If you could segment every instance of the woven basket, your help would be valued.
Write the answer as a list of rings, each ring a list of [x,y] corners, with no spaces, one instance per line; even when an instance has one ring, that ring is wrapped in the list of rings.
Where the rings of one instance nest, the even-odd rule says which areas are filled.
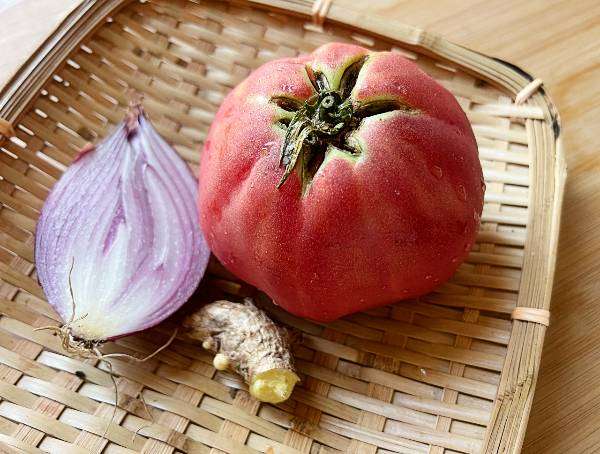
[[[0,441],[6,452],[117,453],[143,452],[312,453],[432,453],[519,452],[533,395],[548,316],[565,170],[558,139],[559,124],[556,112],[537,81],[513,65],[484,56],[408,26],[357,13],[330,2],[313,3],[304,0],[174,1],[86,0],[74,11],[0,94],[0,199]],[[428,296],[348,317],[330,324],[319,324],[295,318],[273,307],[264,296],[257,298],[276,319],[302,332],[302,343],[294,350],[302,382],[287,403],[276,406],[255,402],[235,375],[215,371],[206,352],[179,339],[153,359],[139,365],[123,360],[112,361],[119,389],[118,408],[104,438],[105,429],[113,414],[114,390],[106,365],[65,355],[56,337],[35,327],[59,323],[36,280],[33,255],[34,227],[46,195],[80,147],[103,136],[122,118],[130,87],[146,94],[145,107],[158,129],[196,171],[202,142],[214,113],[226,93],[256,67],[273,58],[298,55],[334,39],[403,53],[454,93],[469,117],[476,135],[487,186],[486,201],[477,245],[451,281]],[[156,329],[106,345],[105,350],[141,355],[151,352],[167,338],[175,322],[170,320]],[[244,296],[256,291],[234,280],[215,262],[204,282],[200,298]]]

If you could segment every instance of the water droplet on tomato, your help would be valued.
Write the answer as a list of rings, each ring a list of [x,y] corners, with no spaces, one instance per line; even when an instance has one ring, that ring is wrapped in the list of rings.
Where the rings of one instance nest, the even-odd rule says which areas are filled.
[[[435,278],[434,281],[435,284],[437,284],[441,281],[440,280],[439,278]]]
[[[476,211],[473,212],[473,217],[476,223],[479,223],[481,219],[481,218],[478,212]]]
[[[465,189],[464,185],[460,184],[458,187],[458,195],[461,200],[466,201],[467,199],[466,189]]]
[[[468,252],[469,251],[471,247],[471,243],[466,243],[464,249],[465,252]]]
[[[261,148],[261,153],[267,156],[275,143],[274,141],[272,141],[265,143]]]
[[[436,165],[434,165],[431,170],[431,172],[436,178],[441,179],[443,175],[443,173],[442,168]]]
[[[431,275],[426,275],[425,278],[427,280],[431,280],[433,276]]]
[[[409,290],[407,289],[403,289],[402,292],[404,294],[408,294],[409,292]]]
[[[458,261],[458,257],[454,257],[451,259],[451,263],[457,263]]]

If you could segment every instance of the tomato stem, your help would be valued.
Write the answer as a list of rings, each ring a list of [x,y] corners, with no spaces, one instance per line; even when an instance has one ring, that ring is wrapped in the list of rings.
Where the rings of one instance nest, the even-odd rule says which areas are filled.
[[[284,172],[276,187],[279,188],[285,183],[293,170],[301,163],[300,174],[302,182],[303,193],[309,185],[321,166],[329,148],[334,147],[352,156],[357,156],[362,153],[356,141],[348,141],[350,135],[359,127],[362,120],[367,117],[397,110],[412,113],[417,111],[407,104],[397,99],[380,99],[362,103],[354,102],[351,95],[368,55],[350,64],[344,71],[337,87],[333,88],[324,73],[307,66],[306,71],[315,93],[303,102],[293,98],[284,96],[275,96],[270,100],[286,112],[294,112],[293,118],[279,118],[275,122],[287,131],[280,152],[280,166],[284,167]]]

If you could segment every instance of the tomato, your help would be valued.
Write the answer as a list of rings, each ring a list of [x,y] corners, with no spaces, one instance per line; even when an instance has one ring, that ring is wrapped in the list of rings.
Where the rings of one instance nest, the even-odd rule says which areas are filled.
[[[199,178],[199,204],[202,229],[215,256],[234,274],[267,293],[274,302],[293,314],[320,321],[330,321],[346,314],[425,294],[450,277],[467,255],[477,233],[483,202],[484,187],[476,143],[469,123],[455,97],[410,61],[395,52],[373,52],[358,46],[334,43],[320,47],[310,55],[271,61],[257,69],[225,98],[211,126],[202,156]]]

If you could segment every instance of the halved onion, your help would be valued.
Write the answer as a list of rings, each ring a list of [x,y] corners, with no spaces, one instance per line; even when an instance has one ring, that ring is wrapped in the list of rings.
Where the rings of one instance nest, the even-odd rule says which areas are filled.
[[[43,207],[37,228],[35,257],[38,276],[48,300],[69,327],[72,337],[81,341],[95,343],[133,333],[156,325],[184,304],[196,288],[206,269],[210,252],[200,230],[196,201],[197,183],[186,164],[159,135],[145,116],[140,105],[135,105],[113,133],[96,146],[85,149],[55,185]]]

